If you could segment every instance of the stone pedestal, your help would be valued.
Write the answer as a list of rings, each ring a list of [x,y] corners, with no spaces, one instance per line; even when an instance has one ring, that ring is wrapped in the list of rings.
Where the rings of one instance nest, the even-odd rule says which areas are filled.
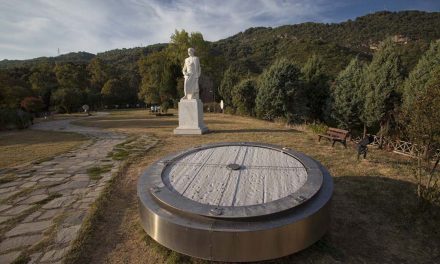
[[[189,135],[200,134],[205,134],[208,130],[204,123],[203,116],[203,105],[200,99],[181,99],[178,105],[179,119],[179,126],[174,130],[174,134],[179,134],[183,135],[187,134]]]

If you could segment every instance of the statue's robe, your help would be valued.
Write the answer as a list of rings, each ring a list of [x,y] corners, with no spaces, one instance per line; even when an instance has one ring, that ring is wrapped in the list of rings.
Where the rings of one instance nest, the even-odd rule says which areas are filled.
[[[183,73],[185,77],[184,86],[184,91],[186,99],[189,94],[190,94],[192,98],[198,98],[199,90],[198,79],[200,76],[201,72],[199,58],[194,56],[185,59],[185,63],[183,69]]]

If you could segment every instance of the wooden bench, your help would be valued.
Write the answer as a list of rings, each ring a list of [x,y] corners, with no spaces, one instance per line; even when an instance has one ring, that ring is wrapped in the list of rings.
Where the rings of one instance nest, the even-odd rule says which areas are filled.
[[[343,144],[345,148],[347,148],[346,141],[348,137],[349,133],[349,131],[341,129],[333,128],[329,127],[331,128],[328,128],[325,134],[319,134],[318,137],[318,141],[322,140],[321,139],[321,138],[325,138],[333,142],[332,144],[332,148],[334,146],[335,142],[339,142]]]

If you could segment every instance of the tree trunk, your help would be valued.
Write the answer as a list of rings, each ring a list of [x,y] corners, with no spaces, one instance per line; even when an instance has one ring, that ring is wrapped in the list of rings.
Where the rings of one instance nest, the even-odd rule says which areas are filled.
[[[421,158],[419,155],[417,158],[417,176],[418,180],[417,189],[417,193],[420,200],[421,197],[421,189],[422,181],[421,177],[422,179],[421,170]]]
[[[363,138],[365,138],[367,134],[367,127],[365,123],[364,122],[363,134]]]
[[[378,148],[381,149],[383,149],[383,143],[384,139],[383,141],[384,128],[384,124],[382,123],[380,124],[379,139],[379,144]]]

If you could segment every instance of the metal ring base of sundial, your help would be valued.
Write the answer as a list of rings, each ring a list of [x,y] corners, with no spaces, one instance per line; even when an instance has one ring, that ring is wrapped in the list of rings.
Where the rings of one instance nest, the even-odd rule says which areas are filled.
[[[268,260],[292,254],[308,247],[321,238],[329,228],[330,220],[330,203],[333,191],[333,182],[329,173],[320,163],[301,153],[277,146],[261,143],[240,142],[236,143],[219,143],[206,145],[170,155],[152,164],[141,176],[138,183],[138,196],[142,226],[149,236],[164,246],[180,253],[207,260],[240,262]],[[269,197],[268,187],[261,187],[264,194],[260,199],[256,190],[253,199],[249,200],[247,193],[251,193],[255,186],[247,191],[239,188],[248,188],[242,183],[236,183],[233,199],[227,200],[228,186],[232,185],[234,179],[246,181],[247,177],[253,181],[258,181],[255,175],[261,175],[264,183],[276,176],[286,182],[287,187],[292,182],[291,190],[282,186],[271,190],[279,196]],[[287,161],[286,166],[270,167],[255,158],[265,153],[276,159],[268,162],[277,162],[281,159]],[[213,190],[189,190],[200,184],[201,180],[212,180]],[[227,175],[216,188],[216,178],[203,175],[204,171],[220,175]],[[227,148],[227,158],[218,156],[216,152],[223,151]],[[188,176],[188,183],[182,184],[181,180]],[[203,163],[192,162],[199,158]],[[288,182],[295,177],[302,179]],[[227,167],[234,163],[233,169]],[[278,181],[270,184],[280,184]]]

